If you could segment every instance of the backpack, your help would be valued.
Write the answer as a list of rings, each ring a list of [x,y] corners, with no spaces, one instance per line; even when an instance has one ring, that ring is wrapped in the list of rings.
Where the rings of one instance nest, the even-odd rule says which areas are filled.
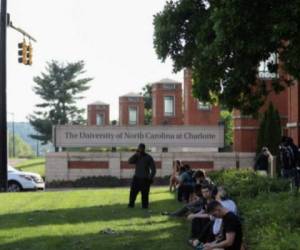
[[[285,169],[292,169],[294,166],[295,161],[295,157],[292,148],[290,146],[282,145],[280,147],[280,155],[281,167]]]

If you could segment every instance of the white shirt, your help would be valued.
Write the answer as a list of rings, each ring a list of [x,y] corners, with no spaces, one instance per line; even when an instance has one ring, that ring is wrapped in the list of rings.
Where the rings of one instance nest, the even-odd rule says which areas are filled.
[[[221,201],[220,202],[224,208],[228,209],[229,211],[235,213],[233,214],[237,214],[237,207],[233,200],[227,199],[227,200]],[[215,218],[213,226],[213,234],[216,235],[220,233],[222,223],[222,219],[220,218]]]

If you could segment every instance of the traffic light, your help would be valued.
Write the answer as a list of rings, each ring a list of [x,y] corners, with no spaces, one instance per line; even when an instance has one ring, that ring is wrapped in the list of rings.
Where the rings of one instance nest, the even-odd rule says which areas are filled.
[[[27,58],[27,47],[26,42],[24,39],[22,43],[18,43],[18,56],[19,54],[18,61],[20,63],[22,63],[26,65],[27,63],[26,56]]]
[[[29,45],[27,47],[26,60],[27,58],[26,63],[28,65],[32,65],[32,55],[33,49],[31,43],[29,43]]]

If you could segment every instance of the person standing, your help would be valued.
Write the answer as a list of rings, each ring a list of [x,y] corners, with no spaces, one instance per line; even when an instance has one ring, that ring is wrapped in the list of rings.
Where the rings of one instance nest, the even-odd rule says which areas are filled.
[[[267,147],[262,147],[262,149],[255,162],[254,169],[256,171],[262,175],[263,175],[267,176],[269,171],[269,161],[270,161],[272,156],[270,152]]]
[[[169,184],[169,188],[170,192],[175,191],[176,191],[177,184],[179,183],[179,179],[178,181],[179,175],[179,171],[181,166],[181,162],[178,160],[176,160],[173,165],[172,174],[171,173]]]
[[[149,196],[150,186],[153,182],[153,179],[156,173],[155,163],[153,159],[150,155],[145,152],[145,144],[141,143],[138,146],[136,153],[128,159],[129,164],[135,164],[135,172],[132,181],[130,190],[130,194],[128,207],[132,209],[135,205],[135,201],[137,196],[139,192],[141,192],[142,198],[142,208],[147,209],[149,206]]]

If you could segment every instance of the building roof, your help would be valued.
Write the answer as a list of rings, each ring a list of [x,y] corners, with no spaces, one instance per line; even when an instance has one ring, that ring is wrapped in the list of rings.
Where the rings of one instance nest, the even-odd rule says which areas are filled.
[[[153,84],[180,84],[182,83],[168,78],[164,78],[160,80],[152,83]]]
[[[119,97],[142,97],[142,95],[140,93],[130,92],[126,94]]]
[[[110,105],[101,101],[96,101],[87,105]]]

